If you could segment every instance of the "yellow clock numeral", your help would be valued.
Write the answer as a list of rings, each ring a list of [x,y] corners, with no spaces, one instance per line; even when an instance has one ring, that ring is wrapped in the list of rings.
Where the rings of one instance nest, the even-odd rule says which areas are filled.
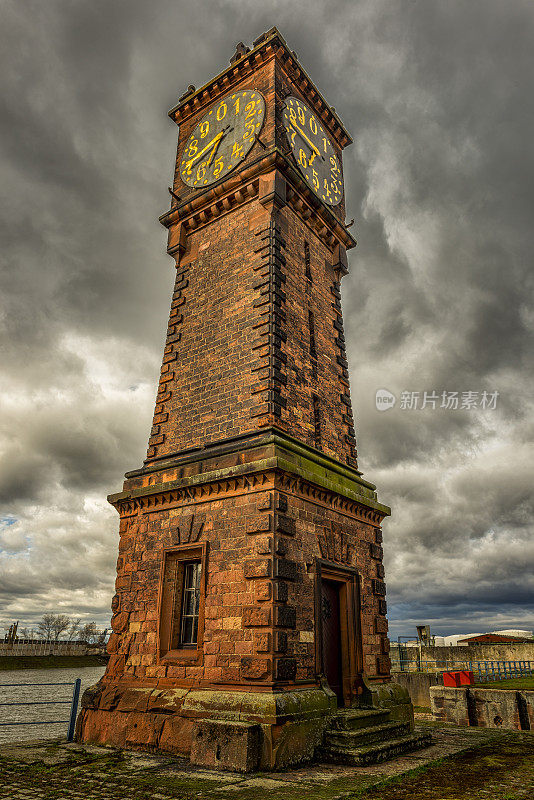
[[[247,112],[245,116],[245,120],[249,120],[253,118],[256,112],[256,101],[252,101],[246,104],[244,111]]]
[[[311,131],[315,136],[317,133],[317,125],[314,116],[311,116],[309,120],[309,126]]]
[[[325,177],[323,187],[327,197],[330,197],[331,193],[330,188],[328,182],[328,181]]]
[[[316,153],[315,151],[312,151],[309,158],[309,165],[311,166],[315,159],[317,154]]]
[[[319,177],[315,169],[312,169],[312,175],[313,185],[316,191],[319,191],[319,185],[320,187],[319,181]]]
[[[260,93],[247,90],[233,93],[219,99],[198,123],[184,146],[180,162],[180,173],[184,182],[190,186],[199,188],[223,178],[230,171],[239,165],[254,143],[257,133],[261,128],[265,111],[264,98]],[[233,118],[237,125],[227,123],[227,118]]]
[[[242,146],[239,142],[236,141],[233,146],[233,148],[231,156],[232,158],[236,158],[241,157],[244,152],[244,150]]]
[[[301,105],[297,106],[297,110],[298,118],[301,124],[304,125],[305,123],[305,117],[304,110],[299,106]]]
[[[250,141],[254,140],[255,126],[253,121],[250,121],[246,123],[245,130],[242,138]]]
[[[299,156],[298,161],[302,166],[306,168],[308,166],[306,156],[303,150],[301,148],[299,151]]]
[[[295,109],[292,107],[289,108],[289,113],[290,121],[295,124],[296,124],[297,120]]]
[[[323,138],[324,151],[326,154],[327,150],[327,144],[328,140],[324,137],[321,138]]]

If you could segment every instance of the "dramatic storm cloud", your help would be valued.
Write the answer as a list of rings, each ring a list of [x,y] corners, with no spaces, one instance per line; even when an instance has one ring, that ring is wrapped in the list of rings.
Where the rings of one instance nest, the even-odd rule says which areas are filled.
[[[156,219],[167,207],[178,130],[165,115],[189,83],[200,85],[226,66],[238,40],[248,43],[275,24],[355,137],[345,156],[347,218],[354,217],[358,247],[350,253],[350,275],[343,280],[343,302],[361,468],[394,512],[383,528],[392,634],[411,633],[415,623],[430,622],[436,633],[534,626],[532,507],[533,373],[534,121],[532,93],[534,8],[530,1],[376,0],[319,2],[140,0],[3,0],[0,6],[0,169],[2,261],[0,456],[0,626],[16,619],[30,626],[46,611],[70,613],[107,625],[114,578],[118,523],[104,496],[120,488],[124,471],[140,466],[145,454],[173,277],[172,262],[165,254],[166,236]],[[379,412],[374,397],[379,388],[396,395],[395,408]],[[443,393],[459,392],[459,408],[442,408]],[[476,392],[474,408],[460,408],[465,392]],[[408,408],[412,393],[418,393],[416,408]],[[494,401],[482,408],[483,392]]]

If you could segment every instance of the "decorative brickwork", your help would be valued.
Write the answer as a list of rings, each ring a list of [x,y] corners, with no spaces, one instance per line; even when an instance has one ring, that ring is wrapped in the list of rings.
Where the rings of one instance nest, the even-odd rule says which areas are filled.
[[[376,491],[358,472],[340,299],[340,279],[347,271],[346,249],[356,244],[344,226],[344,206],[325,207],[298,173],[281,126],[281,112],[287,92],[307,100],[330,135],[338,157],[351,138],[297,63],[276,29],[236,55],[230,68],[200,90],[188,92],[170,116],[180,125],[177,165],[182,162],[184,142],[209,108],[234,89],[261,91],[266,102],[261,142],[255,142],[239,167],[212,185],[200,190],[183,184],[176,169],[171,209],[160,218],[169,231],[168,251],[175,260],[177,270],[147,458],[142,468],[127,474],[123,491],[108,498],[120,514],[120,537],[108,667],[98,687],[85,695],[77,730],[80,740],[192,753],[197,763],[217,764],[216,754],[205,751],[203,733],[225,728],[246,766],[279,767],[311,757],[335,703],[357,704],[372,686],[389,680],[380,523],[390,510],[378,502]],[[325,689],[325,629],[320,621],[322,581],[339,586],[343,660],[343,688],[336,701]]]

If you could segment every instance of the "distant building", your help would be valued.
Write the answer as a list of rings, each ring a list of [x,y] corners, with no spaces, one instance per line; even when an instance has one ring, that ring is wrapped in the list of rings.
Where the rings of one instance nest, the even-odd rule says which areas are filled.
[[[488,633],[484,634],[474,635],[458,640],[457,645],[459,646],[483,644],[512,643],[527,643],[532,641],[532,637],[521,637],[495,633]]]
[[[443,636],[438,635],[430,637],[433,646],[440,647],[447,647],[464,646],[477,643],[511,643],[532,642],[534,638],[534,634],[532,631],[520,629],[506,629],[489,632],[465,634],[454,634]],[[402,647],[418,647],[424,643],[417,639],[402,642]],[[391,641],[391,646],[393,647],[398,644]]]
[[[506,629],[504,630],[499,630],[490,632],[499,635],[511,636],[517,638],[525,638],[528,640],[534,639],[534,632],[530,630],[510,629]]]

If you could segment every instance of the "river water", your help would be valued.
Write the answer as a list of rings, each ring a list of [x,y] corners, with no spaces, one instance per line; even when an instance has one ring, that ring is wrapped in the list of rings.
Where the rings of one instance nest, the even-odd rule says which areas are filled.
[[[30,702],[68,699],[69,703],[62,705],[45,704],[32,706],[0,706],[0,723],[9,722],[26,722],[54,720],[65,720],[59,724],[30,724],[7,726],[0,725],[0,742],[10,742],[41,738],[51,738],[66,737],[73,689],[73,685],[53,686],[32,686],[28,684],[61,683],[73,684],[77,677],[82,679],[80,696],[86,688],[96,683],[104,673],[105,665],[96,667],[14,670],[0,671],[0,703]],[[4,686],[4,684],[16,684],[16,686]]]

